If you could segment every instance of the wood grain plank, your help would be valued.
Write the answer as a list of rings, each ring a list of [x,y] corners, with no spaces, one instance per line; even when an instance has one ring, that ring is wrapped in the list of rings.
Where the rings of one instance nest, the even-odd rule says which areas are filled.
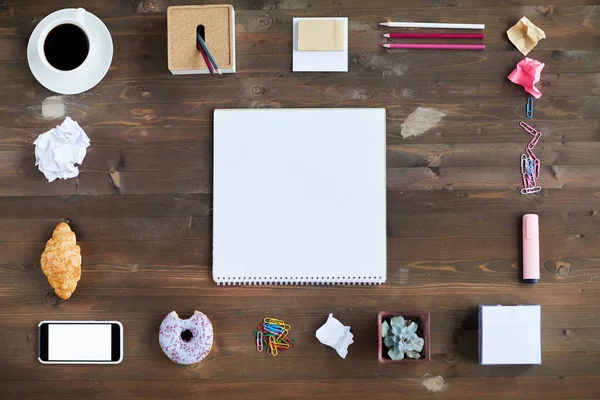
[[[280,100],[257,100],[224,98],[220,101],[216,101],[210,106],[205,102],[152,104],[147,102],[115,104],[96,104],[92,107],[75,102],[68,106],[69,114],[83,125],[94,122],[109,120],[113,123],[132,125],[151,124],[181,124],[187,122],[204,122],[210,119],[215,108],[289,108],[306,106],[305,102],[296,99]],[[446,114],[444,120],[454,121],[464,119],[468,119],[491,122],[505,118],[520,120],[519,113],[524,113],[521,95],[517,104],[509,103],[503,99],[481,99],[473,98],[456,100],[449,104],[444,104],[438,100],[434,101],[404,100],[399,105],[395,99],[373,98],[332,99],[325,94],[316,94],[311,101],[313,105],[324,108],[331,107],[345,108],[360,107],[368,103],[370,107],[385,107],[388,112],[388,119],[402,122],[419,107],[438,109]],[[543,106],[536,109],[537,115],[542,119],[559,118],[563,120],[577,120],[595,119],[600,100],[600,95],[574,99],[552,98]],[[22,109],[12,107],[5,110],[6,115],[14,118],[19,127],[42,122],[47,129],[47,121],[40,121],[39,108],[34,107]],[[400,132],[394,133],[400,136]]]
[[[426,365],[415,365],[410,368],[381,368],[373,355],[355,355],[352,365],[332,358],[322,362],[323,366],[318,374],[320,379],[336,380],[341,376],[347,376],[353,380],[358,379],[368,380],[372,378],[374,368],[379,379],[392,379],[396,378],[421,379],[427,374],[431,376],[441,375],[450,382],[456,378],[470,376],[475,378],[528,376],[532,377],[557,376],[573,377],[584,376],[588,373],[586,365],[598,366],[598,354],[568,353],[544,353],[544,364],[535,367],[527,366],[502,366],[481,368],[469,358],[458,356],[451,353],[433,355],[434,361]],[[128,368],[119,371],[112,369],[78,368],[80,381],[89,381],[97,377],[106,380],[124,381],[134,379],[143,379],[148,386],[152,375],[161,375],[163,380],[176,385],[181,381],[216,380],[227,374],[228,366],[234,357],[223,355],[205,360],[207,367],[201,368],[178,368],[170,363],[163,354],[156,354],[152,357],[127,357]],[[242,381],[261,381],[267,379],[265,370],[270,372],[268,379],[273,382],[289,380],[289,369],[293,369],[298,362],[318,363],[318,358],[313,356],[300,358],[288,351],[278,362],[278,367],[272,371],[272,362],[263,355],[253,354],[246,350],[236,349],[240,356],[235,358],[241,370],[248,371]],[[38,376],[37,382],[64,381],[69,379],[69,368],[58,366]],[[14,367],[20,376],[28,368],[39,369],[31,361],[20,357],[16,354],[14,360]],[[315,374],[315,370],[301,370],[296,372],[297,379],[312,380]],[[144,371],[144,376],[136,377],[132,371]],[[562,367],[556,364],[567,363]]]
[[[383,77],[371,73],[367,75],[355,70],[352,87],[348,87],[346,78],[331,79],[329,85],[325,89],[319,80],[310,80],[292,73],[275,77],[242,77],[233,82],[227,78],[190,86],[188,82],[180,79],[162,76],[154,78],[150,83],[145,80],[134,79],[115,82],[106,81],[94,88],[94,95],[82,95],[75,97],[88,100],[89,104],[113,104],[117,102],[144,102],[152,104],[179,102],[195,102],[209,98],[219,101],[229,100],[229,92],[233,85],[239,85],[238,97],[250,101],[277,101],[293,90],[297,101],[308,101],[320,92],[325,99],[333,101],[369,100],[374,98],[390,101],[417,99],[430,101],[441,96],[447,99],[473,97],[478,99],[504,96],[517,98],[522,96],[522,89],[501,78],[487,82],[481,75],[472,74],[458,79],[452,74],[443,75],[438,74],[433,81],[430,76],[416,77],[410,81],[398,80],[382,87],[379,82]],[[545,112],[556,104],[556,98],[597,96],[600,92],[600,74],[555,74],[546,76],[538,86],[546,96],[536,101],[536,110]],[[40,96],[32,92],[23,93],[20,89],[23,83],[0,84],[0,93],[12,106],[39,107],[48,96]],[[73,104],[73,99],[63,97],[62,103]],[[32,82],[28,82],[32,86],[36,85]]]
[[[0,195],[4,196],[25,195],[44,195],[49,196],[56,195],[60,196],[69,195],[104,195],[129,193],[133,194],[196,193],[210,193],[212,186],[212,175],[210,171],[181,171],[123,172],[116,171],[111,175],[109,171],[101,172],[88,172],[82,171],[76,179],[65,180],[48,183],[41,172],[33,170],[25,173],[14,173],[0,174]]]
[[[519,168],[475,166],[471,168],[453,167],[428,168],[424,167],[406,168],[387,168],[387,184],[389,190],[448,190],[483,189],[500,189],[523,188]],[[600,168],[592,165],[575,166],[554,165],[540,168],[540,177],[538,181],[539,187],[552,189],[567,188],[597,188],[600,184]]]
[[[119,143],[113,143],[106,147],[102,144],[92,146],[88,151],[82,171],[113,171],[117,170],[138,171],[200,171],[209,169],[212,164],[212,144],[210,140],[192,139],[186,144],[179,142],[175,143],[167,142],[160,146],[156,142],[145,143],[141,140],[138,146],[126,147]],[[467,144],[463,145],[409,144],[398,146],[388,146],[387,157],[387,168],[433,167],[468,167],[478,169],[482,167],[511,167],[519,175],[520,168],[519,157],[524,151],[530,137],[522,136],[522,143],[504,144],[500,143]],[[545,168],[553,165],[564,166],[600,166],[600,158],[596,157],[600,149],[600,144],[584,142],[549,143],[545,141],[535,151]],[[29,165],[28,170],[33,168],[34,155],[32,146],[25,143],[26,149],[15,151],[0,151],[0,168],[4,173],[13,172],[18,173]]]
[[[178,240],[160,241],[127,242],[123,241],[115,242],[79,242],[82,251],[86,256],[86,263],[132,264],[139,263],[150,263],[155,262],[176,264],[209,264],[211,244],[209,240],[187,239],[176,239]],[[30,264],[38,262],[45,244],[41,243],[22,243],[0,244],[0,249],[3,253],[0,257],[0,264]]]
[[[128,218],[68,218],[69,224],[77,236],[77,241],[113,241],[117,242],[124,241],[152,241],[183,239],[191,237],[192,223],[192,217],[146,218]],[[4,219],[0,231],[0,242],[9,243],[21,243],[26,242],[39,243],[49,239],[55,226],[61,220],[51,219]]]
[[[273,0],[236,0],[230,2],[237,9],[263,9],[267,10],[278,9],[300,10],[313,9],[329,12],[344,10],[344,3],[334,3],[324,0],[305,0],[283,3]],[[127,14],[135,12],[140,13],[165,12],[168,6],[173,5],[174,1],[166,0],[146,2],[142,0],[129,1],[119,0],[108,3],[94,0],[83,1],[92,13],[122,13]],[[579,6],[591,5],[595,2],[588,0],[554,0],[552,5],[540,5],[527,0],[514,0],[509,3],[514,6],[522,6],[521,11],[530,16],[535,15],[548,16],[557,12],[556,7]],[[48,13],[60,8],[67,8],[73,5],[67,0],[38,0],[35,5],[26,0],[12,0],[13,7],[18,7],[19,11],[25,13],[38,13],[43,12]],[[409,0],[400,0],[394,4],[400,8],[407,9],[429,7],[451,8],[460,5],[454,0],[423,0],[417,4]],[[489,3],[484,0],[467,0],[459,2],[461,6],[483,6],[490,7]],[[378,8],[389,9],[389,4],[384,0],[377,0],[369,3]],[[190,4],[195,5],[194,0],[181,0],[176,3],[183,5]],[[215,0],[215,4],[223,4],[225,0]]]
[[[598,199],[600,192],[597,188],[573,188],[569,189],[551,189],[543,190],[539,196],[522,196],[514,189],[496,190],[472,190],[418,191],[399,191],[387,190],[387,206],[388,214],[424,212],[429,213],[458,212],[468,212],[474,209],[487,210],[502,210],[508,212],[519,213],[553,211],[559,213],[565,211],[587,211],[592,213],[598,209]]]
[[[68,385],[62,382],[48,383],[33,383],[27,387],[20,386],[14,382],[2,383],[4,392],[9,394],[7,399],[36,399],[43,395],[47,399],[64,399],[85,396],[94,400],[105,399],[141,397],[150,400],[201,397],[243,397],[247,399],[263,399],[265,393],[274,392],[282,399],[336,399],[342,397],[363,397],[371,395],[373,391],[378,391],[383,384],[390,390],[379,394],[384,399],[395,399],[400,392],[412,398],[421,399],[430,398],[430,393],[422,386],[422,379],[394,379],[345,381],[341,386],[337,381],[321,380],[317,386],[306,381],[295,381],[282,383],[266,382],[204,381],[181,381],[177,383],[177,393],[173,393],[173,383],[166,381],[157,380],[150,387],[142,381],[131,381],[127,382],[109,381],[100,387],[94,382],[65,381]],[[534,399],[593,399],[597,397],[597,384],[592,377],[573,377],[565,380],[555,377],[515,377],[505,378],[499,377],[479,380],[464,378],[457,378],[450,381],[451,389],[436,395],[442,399],[462,399],[472,396],[479,396],[483,393],[490,399],[504,399],[508,396],[515,397],[524,396]]]
[[[496,146],[499,152],[504,154],[508,151],[522,152],[527,142],[527,135],[519,126],[520,117],[497,121],[473,120],[441,120],[438,125],[418,136],[402,137],[403,119],[391,119],[387,121],[388,133],[387,138],[389,166],[396,166],[397,152],[415,157],[415,153],[438,152],[443,151],[447,152],[446,159],[452,158],[452,165],[459,166],[465,163],[459,163],[464,154],[451,155],[463,148],[465,154],[469,148],[474,153],[485,152],[490,161],[499,162],[495,154],[490,154],[489,147]],[[82,126],[92,141],[92,146],[87,150],[91,155],[99,147],[98,151],[112,149],[120,153],[128,151],[155,151],[163,149],[170,155],[169,151],[181,151],[184,158],[193,152],[203,159],[211,154],[212,142],[212,127],[210,121],[192,121],[188,124],[127,124],[81,121]],[[536,119],[534,126],[544,134],[537,151],[545,160],[549,157],[557,159],[560,154],[572,150],[581,155],[579,159],[570,154],[565,156],[564,164],[572,163],[577,164],[596,162],[590,153],[594,151],[600,138],[600,125],[597,119],[589,119],[577,121],[561,121]],[[35,121],[25,127],[12,123],[0,131],[0,142],[4,154],[9,155],[8,151],[26,151],[33,157],[32,143],[38,135],[63,120],[51,120],[42,118],[41,106],[37,106]],[[118,167],[120,154],[104,161]],[[193,105],[186,105],[188,111],[194,112]]]
[[[185,217],[201,215],[211,215],[212,209],[212,195],[206,194],[174,194],[170,195],[141,195],[121,196],[117,195],[95,196],[44,196],[12,197],[0,196],[0,219],[22,218],[59,219],[71,219],[84,218],[88,216],[97,218],[101,217],[112,218],[139,217]]]

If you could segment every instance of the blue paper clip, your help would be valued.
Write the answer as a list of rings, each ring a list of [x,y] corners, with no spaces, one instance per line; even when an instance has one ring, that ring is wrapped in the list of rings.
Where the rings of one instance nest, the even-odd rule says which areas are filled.
[[[278,325],[263,323],[263,328],[264,326],[265,331],[270,332],[268,333],[280,334],[284,332],[284,328]]]
[[[534,110],[534,101],[532,97],[529,97],[526,102],[526,114],[527,118],[532,118]]]
[[[535,163],[533,160],[529,159],[528,158],[527,163],[526,170],[530,177],[533,177],[535,180],[536,168]]]

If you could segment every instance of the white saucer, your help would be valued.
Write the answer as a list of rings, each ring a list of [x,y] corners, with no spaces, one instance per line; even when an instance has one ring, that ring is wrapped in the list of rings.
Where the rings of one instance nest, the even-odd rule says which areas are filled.
[[[40,43],[40,38],[46,36],[48,31],[55,26],[55,21],[70,17],[75,9],[62,9],[46,16],[35,28],[29,40],[27,52],[28,63],[31,71],[40,84],[52,91],[61,94],[76,94],[89,90],[100,82],[109,70],[112,61],[113,51],[113,43],[110,33],[104,23],[93,14],[85,11],[85,29],[90,45],[87,59],[77,68],[70,71],[61,71],[50,66],[45,59],[41,59],[40,52],[43,48],[43,43]]]

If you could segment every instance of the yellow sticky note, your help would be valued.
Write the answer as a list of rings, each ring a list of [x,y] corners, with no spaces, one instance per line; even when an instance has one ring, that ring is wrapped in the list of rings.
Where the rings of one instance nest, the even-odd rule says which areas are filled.
[[[522,17],[517,24],[516,24],[507,31],[507,35],[509,39],[517,48],[521,53],[525,56],[535,47],[540,40],[546,38],[544,31],[535,25],[526,17]]]
[[[302,19],[298,21],[298,51],[343,51],[345,46],[345,21],[341,20],[325,19]]]

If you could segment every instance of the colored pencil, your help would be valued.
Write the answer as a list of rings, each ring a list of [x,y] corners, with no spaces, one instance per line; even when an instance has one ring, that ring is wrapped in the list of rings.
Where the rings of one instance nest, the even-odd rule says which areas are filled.
[[[383,44],[382,46],[386,48],[397,49],[429,49],[462,50],[485,50],[485,45],[458,44]]]
[[[383,37],[390,38],[428,38],[459,39],[484,39],[486,35],[482,34],[449,34],[443,33],[439,34],[431,33],[387,33],[382,35]]]
[[[211,75],[215,75],[212,65],[204,52],[198,41],[197,46],[197,48],[199,52],[200,52],[207,67]]]
[[[221,76],[222,74],[220,69],[217,64],[208,47],[203,39],[199,33],[197,35],[197,39],[212,64],[213,67],[216,73]]]
[[[384,23],[380,23],[380,25],[389,27],[406,28],[436,28],[461,29],[485,29],[485,24],[470,24],[448,23],[434,23],[412,22],[386,22]]]

